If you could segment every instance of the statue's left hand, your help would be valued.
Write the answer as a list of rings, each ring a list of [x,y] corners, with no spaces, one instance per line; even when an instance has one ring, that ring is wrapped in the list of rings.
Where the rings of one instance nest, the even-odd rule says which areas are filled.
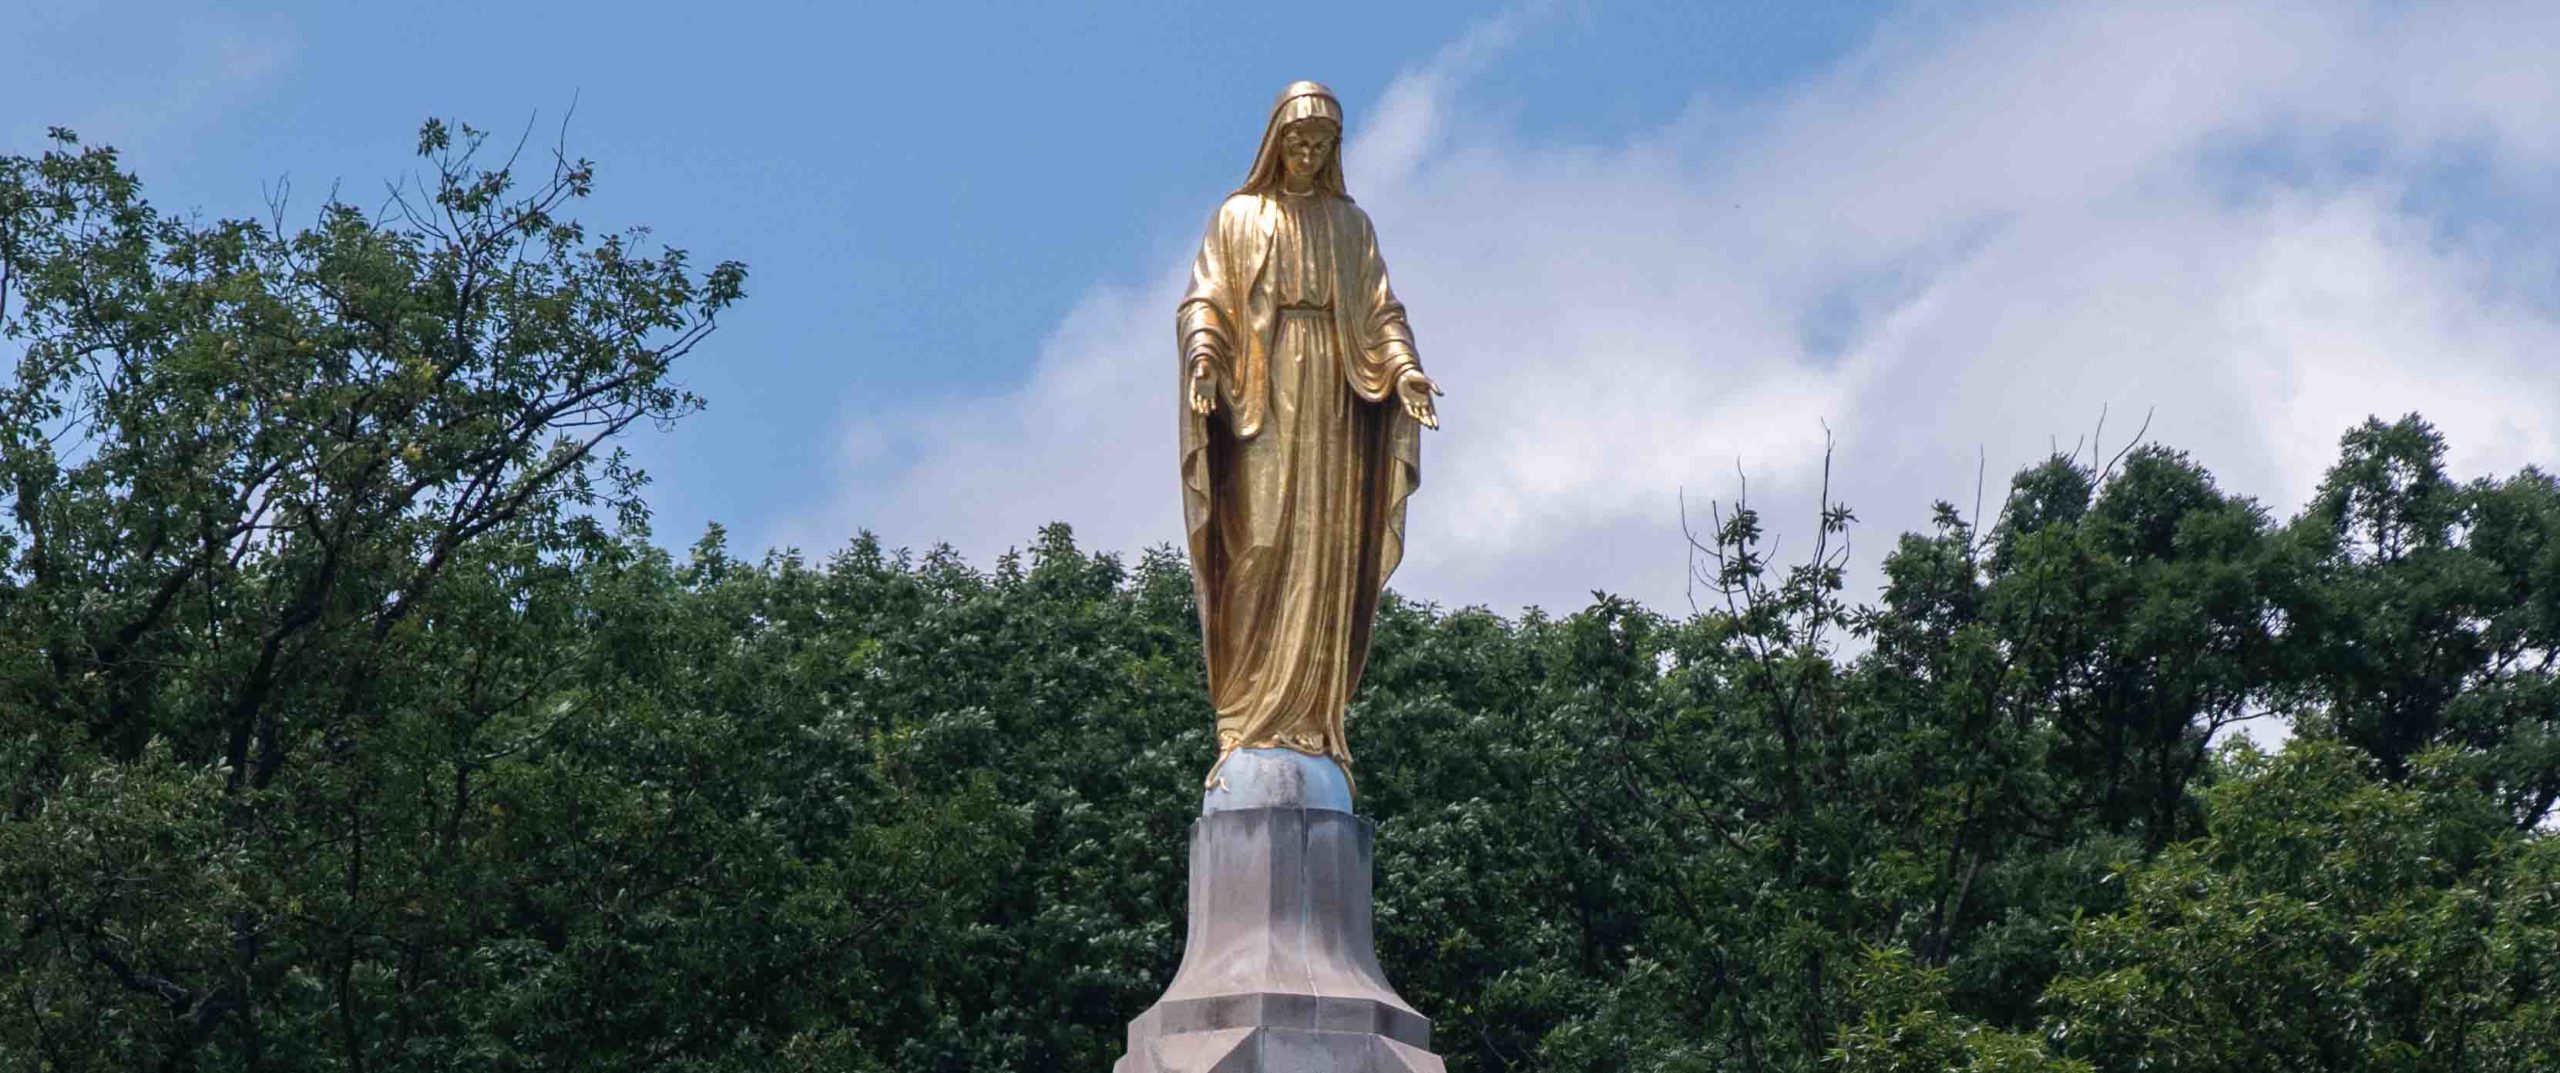
[[[1416,368],[1408,368],[1399,377],[1396,388],[1399,401],[1406,412],[1426,427],[1435,429],[1439,427],[1433,397],[1446,394],[1429,377]]]

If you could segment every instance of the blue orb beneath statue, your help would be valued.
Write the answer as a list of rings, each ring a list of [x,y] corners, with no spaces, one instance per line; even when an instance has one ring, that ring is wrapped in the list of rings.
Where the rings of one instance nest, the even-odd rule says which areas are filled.
[[[1295,808],[1353,812],[1351,786],[1342,768],[1332,758],[1312,756],[1285,748],[1236,749],[1218,769],[1215,783],[1204,795],[1202,814],[1258,808]]]

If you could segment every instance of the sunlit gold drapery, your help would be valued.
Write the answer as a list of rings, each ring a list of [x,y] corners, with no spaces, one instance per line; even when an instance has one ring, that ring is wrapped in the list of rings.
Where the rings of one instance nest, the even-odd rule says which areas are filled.
[[[1342,719],[1365,662],[1378,596],[1402,555],[1404,502],[1418,484],[1419,425],[1394,399],[1399,377],[1417,361],[1403,307],[1390,289],[1369,217],[1342,192],[1338,156],[1309,194],[1286,194],[1264,179],[1277,172],[1272,150],[1281,127],[1299,118],[1340,118],[1330,95],[1293,88],[1277,107],[1247,188],[1224,202],[1205,237],[1177,317],[1185,391],[1197,360],[1209,362],[1219,401],[1210,414],[1182,411],[1181,458],[1184,509],[1221,750],[1277,746],[1349,762]]]

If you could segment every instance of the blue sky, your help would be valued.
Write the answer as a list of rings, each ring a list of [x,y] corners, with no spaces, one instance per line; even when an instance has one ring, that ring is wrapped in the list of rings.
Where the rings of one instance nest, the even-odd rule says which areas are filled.
[[[53,123],[123,149],[162,206],[251,214],[281,177],[306,211],[334,184],[361,204],[409,165],[416,124],[429,114],[548,137],[574,99],[570,147],[601,165],[590,225],[650,224],[669,243],[751,265],[750,296],[682,374],[711,408],[631,446],[654,475],[660,539],[680,547],[716,518],[744,545],[831,549],[860,527],[913,546],[947,539],[980,560],[1061,517],[1098,544],[1126,549],[1172,540],[1170,289],[1209,210],[1242,173],[1273,91],[1301,76],[1333,84],[1350,110],[1352,191],[1372,210],[1452,423],[1429,444],[1403,588],[1450,602],[1574,604],[1599,587],[1674,606],[1684,597],[1678,504],[1750,491],[1772,508],[1806,513],[1826,425],[1840,441],[1839,489],[1863,515],[1868,560],[1939,498],[1969,499],[1977,463],[2000,475],[2087,435],[2103,409],[2117,437],[2139,422],[2281,510],[2300,500],[2346,424],[2366,413],[2424,409],[2455,436],[2457,463],[2485,471],[2551,461],[2560,420],[2553,276],[2560,38],[2549,6],[2393,7],[1598,3],[1488,8],[1423,4],[1175,5],[23,4],[0,41],[0,151],[27,152]]]
[[[1486,16],[1471,5],[1306,3],[1291,30],[1230,4],[268,4],[30,4],[34,27],[0,53],[8,149],[26,152],[52,123],[125,150],[160,204],[224,215],[258,212],[267,186],[285,177],[306,209],[335,185],[361,204],[409,166],[416,124],[432,114],[515,135],[534,121],[547,141],[574,100],[569,145],[601,165],[594,223],[649,223],[666,242],[750,264],[753,293],[684,376],[711,407],[670,434],[642,437],[662,539],[681,544],[715,518],[746,539],[772,535],[831,461],[841,426],[925,400],[962,398],[1019,380],[1043,338],[1094,281],[1126,276],[1190,231],[1243,171],[1270,95],[1294,78],[1324,78],[1356,108],[1370,103],[1393,76]],[[1751,6],[1617,5],[1557,12],[1483,103],[1525,129],[1602,140],[1674,113],[1702,87],[1750,93],[1856,46],[1875,4],[1811,4],[1782,19]]]

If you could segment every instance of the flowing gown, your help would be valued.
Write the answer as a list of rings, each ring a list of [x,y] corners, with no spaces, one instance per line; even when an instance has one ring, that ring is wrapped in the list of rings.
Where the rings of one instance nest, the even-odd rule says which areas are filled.
[[[1207,238],[1179,319],[1186,380],[1192,356],[1207,356],[1218,373],[1220,404],[1207,419],[1184,410],[1185,507],[1221,750],[1278,746],[1349,762],[1343,716],[1363,670],[1378,594],[1401,554],[1404,501],[1418,482],[1418,426],[1393,397],[1396,377],[1417,365],[1403,309],[1389,289],[1367,217],[1347,199],[1320,195],[1237,195],[1223,207]]]

